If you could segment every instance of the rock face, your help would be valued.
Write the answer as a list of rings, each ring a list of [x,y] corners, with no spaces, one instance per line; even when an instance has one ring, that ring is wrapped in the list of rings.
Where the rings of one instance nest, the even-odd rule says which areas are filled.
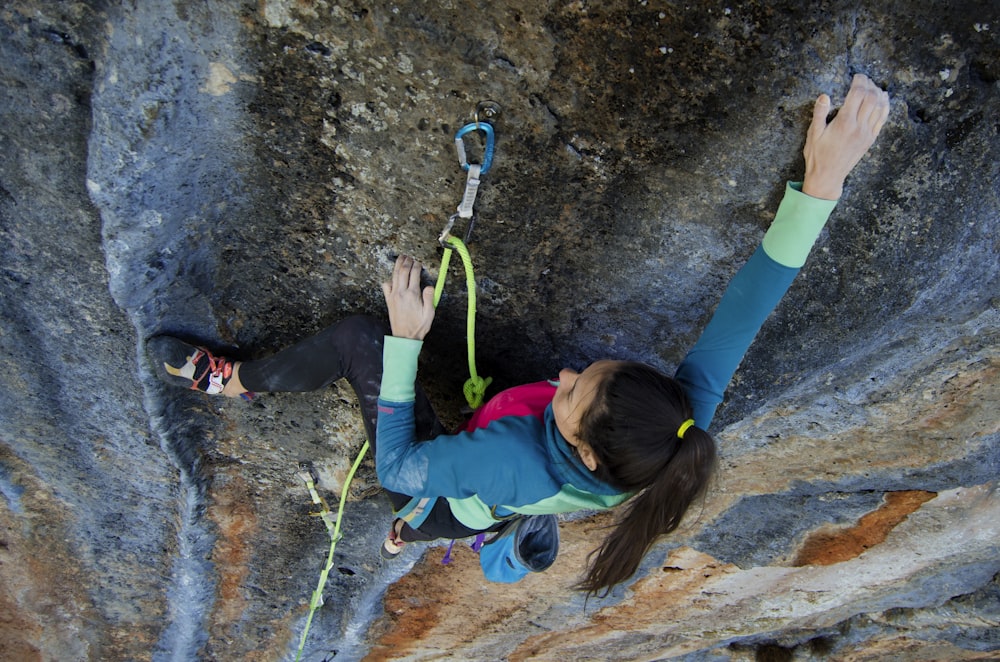
[[[879,143],[859,167],[811,259],[745,359],[713,427],[723,456],[717,483],[700,509],[650,554],[634,582],[588,604],[571,589],[608,515],[563,522],[563,549],[553,570],[513,586],[488,585],[466,547],[445,567],[442,548],[414,549],[388,565],[375,552],[391,517],[368,458],[351,487],[344,532],[302,659],[729,659],[994,660],[1000,647],[998,259],[1000,228],[1000,10],[993,2],[824,2],[819,8],[788,2],[363,3],[323,1],[80,3],[13,0],[0,9],[0,222],[3,286],[0,338],[0,657],[13,660],[293,659],[330,540],[296,471],[301,460],[313,463],[323,495],[333,504],[364,438],[351,391],[339,385],[310,394],[266,394],[250,405],[170,388],[154,378],[143,342],[161,331],[200,339],[244,359],[263,356],[352,312],[382,313],[380,283],[399,251],[439,264],[437,237],[465,187],[452,139],[483,99],[498,102],[496,163],[483,179],[471,249],[479,280],[479,368],[501,388],[604,357],[639,359],[671,371],[707,321],[728,279],[753,251],[789,179],[797,178],[812,100],[824,90],[841,101],[853,72],[866,72],[892,93],[893,111]],[[457,421],[465,372],[464,301],[460,270],[454,268],[421,368],[422,381],[448,420]]]

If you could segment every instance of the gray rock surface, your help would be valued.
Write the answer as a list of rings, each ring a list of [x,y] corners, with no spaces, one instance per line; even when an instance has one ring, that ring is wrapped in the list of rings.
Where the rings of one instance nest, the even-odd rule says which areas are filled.
[[[865,72],[890,91],[895,105],[881,139],[856,172],[810,260],[748,354],[713,427],[724,456],[717,486],[693,521],[651,553],[636,582],[586,606],[570,589],[605,518],[564,522],[564,549],[554,569],[513,588],[486,585],[465,549],[445,568],[438,548],[384,564],[376,551],[390,519],[368,458],[351,487],[345,531],[303,659],[872,659],[992,659],[997,649],[999,439],[1000,7],[980,2],[673,3],[669,2],[478,3],[230,2],[65,2],[13,0],[0,8],[0,311],[0,658],[16,660],[293,659],[329,539],[296,472],[301,460],[314,464],[324,496],[333,504],[364,437],[351,392],[339,385],[311,394],[265,394],[250,405],[173,389],[155,380],[144,342],[160,331],[195,338],[243,358],[261,357],[352,312],[382,313],[380,283],[397,252],[410,252],[437,268],[437,236],[464,190],[452,138],[484,99],[501,103],[495,164],[483,179],[471,249],[479,282],[479,368],[498,389],[604,357],[639,359],[670,371],[697,337],[731,276],[756,247],[788,180],[802,173],[801,149],[813,99],[823,90],[841,101],[853,72]],[[423,356],[421,377],[445,418],[457,422],[465,371],[465,293],[456,267]]]

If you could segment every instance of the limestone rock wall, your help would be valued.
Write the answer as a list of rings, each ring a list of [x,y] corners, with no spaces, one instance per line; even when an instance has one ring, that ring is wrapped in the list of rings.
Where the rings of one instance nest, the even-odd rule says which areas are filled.
[[[293,659],[329,539],[296,472],[300,461],[312,463],[332,504],[364,438],[351,392],[339,385],[311,394],[266,394],[250,405],[169,388],[153,378],[144,340],[163,331],[201,340],[241,358],[262,356],[355,311],[382,314],[380,283],[398,252],[412,252],[436,268],[440,255],[436,239],[464,190],[452,138],[484,99],[500,102],[496,164],[483,180],[471,250],[479,274],[479,368],[501,388],[603,357],[639,359],[670,371],[698,335],[731,276],[751,253],[772,216],[785,180],[797,177],[812,100],[823,90],[841,101],[853,72],[866,72],[892,93],[893,111],[879,143],[857,170],[808,264],[746,358],[713,427],[724,456],[715,489],[680,531],[660,542],[633,583],[588,603],[570,590],[609,516],[568,518],[556,567],[515,587],[488,585],[465,547],[444,567],[442,548],[412,549],[388,565],[376,553],[390,518],[369,458],[351,488],[343,538],[303,659],[900,659],[993,659],[1000,648],[998,384],[1000,8],[989,2],[545,2],[60,2],[13,0],[0,7],[0,308],[0,658],[16,660]],[[463,278],[455,269],[423,358],[421,378],[447,420],[458,421],[465,364]]]

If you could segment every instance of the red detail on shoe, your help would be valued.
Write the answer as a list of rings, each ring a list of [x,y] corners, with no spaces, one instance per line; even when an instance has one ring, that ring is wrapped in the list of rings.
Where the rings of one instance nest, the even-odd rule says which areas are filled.
[[[211,377],[217,377],[221,376],[221,382],[223,385],[229,380],[232,375],[234,362],[222,357],[216,357],[203,347],[198,347],[196,353],[191,357],[191,361],[196,367],[203,356],[207,358],[207,364],[204,371],[193,378],[192,389],[197,390],[207,391],[211,384]],[[200,388],[200,386],[207,376],[208,380],[205,384],[204,388]]]

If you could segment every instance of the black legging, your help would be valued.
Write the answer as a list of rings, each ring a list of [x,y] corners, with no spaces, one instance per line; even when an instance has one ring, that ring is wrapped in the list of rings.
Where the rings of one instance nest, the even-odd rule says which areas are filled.
[[[241,384],[250,391],[271,392],[306,392],[323,388],[342,378],[346,378],[359,399],[365,430],[374,454],[376,441],[377,403],[381,383],[383,338],[390,331],[383,322],[367,316],[354,316],[337,323],[267,358],[242,363],[239,372]],[[447,499],[438,498],[424,523],[417,530],[405,525],[402,534],[403,541],[431,540],[438,538],[464,538],[480,532],[465,526],[452,515]],[[417,384],[415,406],[415,429],[417,440],[429,440],[447,432],[421,388]],[[410,496],[386,490],[395,511],[399,510],[411,500]]]

